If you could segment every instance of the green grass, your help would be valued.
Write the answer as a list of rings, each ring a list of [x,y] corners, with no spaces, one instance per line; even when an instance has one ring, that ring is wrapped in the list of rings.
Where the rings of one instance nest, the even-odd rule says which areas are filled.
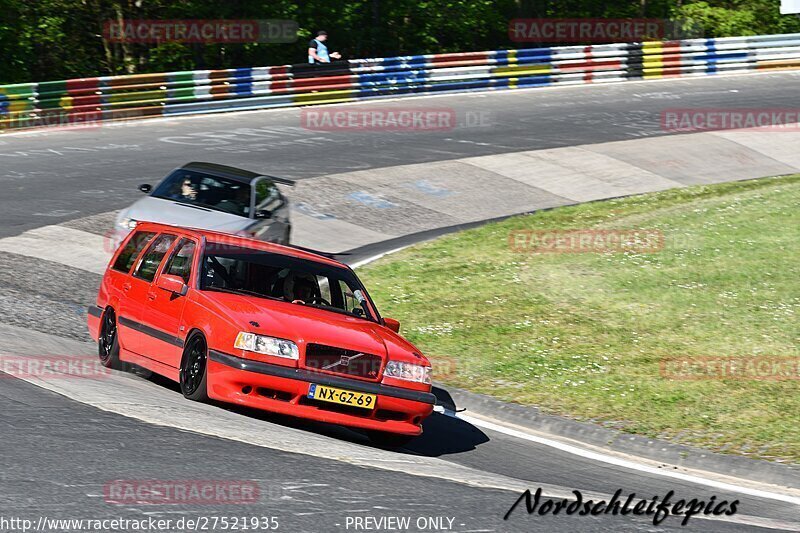
[[[514,218],[445,237],[398,252],[361,269],[360,274],[384,315],[401,320],[401,332],[436,362],[456,360],[455,372],[437,376],[444,383],[614,428],[714,450],[794,463],[800,463],[800,381],[770,381],[742,379],[689,381],[664,379],[658,363],[665,357],[800,356],[800,175],[709,186],[695,187],[562,208]],[[518,253],[509,248],[509,232],[523,229],[659,229],[665,237],[664,249],[656,253]]]

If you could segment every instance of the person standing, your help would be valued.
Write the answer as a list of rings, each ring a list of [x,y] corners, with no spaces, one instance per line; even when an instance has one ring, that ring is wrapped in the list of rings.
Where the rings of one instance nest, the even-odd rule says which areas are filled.
[[[318,63],[331,63],[331,58],[340,60],[341,56],[338,52],[329,53],[325,43],[327,39],[327,32],[322,30],[317,32],[317,36],[309,42],[308,55],[308,62],[313,64]]]

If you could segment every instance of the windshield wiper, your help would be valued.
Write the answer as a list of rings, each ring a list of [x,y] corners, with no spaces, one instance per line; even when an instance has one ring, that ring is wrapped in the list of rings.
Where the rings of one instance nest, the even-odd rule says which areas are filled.
[[[362,316],[346,310],[332,306],[328,306],[323,304],[303,303],[302,305],[340,314],[343,314],[348,316],[362,319],[371,322],[377,322],[368,315]]]
[[[258,297],[267,299],[283,301],[283,299],[263,294],[258,292],[245,289],[233,289],[211,285],[204,288],[204,290],[213,291],[223,292],[227,293],[236,294],[250,295]]]

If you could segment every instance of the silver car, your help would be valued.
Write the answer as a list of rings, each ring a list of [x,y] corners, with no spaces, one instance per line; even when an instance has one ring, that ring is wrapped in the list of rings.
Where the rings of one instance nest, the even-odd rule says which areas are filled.
[[[291,229],[288,201],[275,184],[295,185],[293,181],[212,163],[192,162],[172,172],[154,188],[149,184],[143,184],[138,188],[147,195],[119,213],[115,226],[115,241],[120,242],[141,220],[218,231],[289,245]]]

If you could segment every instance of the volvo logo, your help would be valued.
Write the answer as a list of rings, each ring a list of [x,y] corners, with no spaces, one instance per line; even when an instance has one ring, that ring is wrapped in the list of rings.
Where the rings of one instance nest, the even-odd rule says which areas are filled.
[[[360,357],[366,354],[361,353],[357,354],[352,356],[348,356],[344,355],[340,357],[339,361],[322,367],[325,371],[337,366],[341,366],[348,367],[351,361]]]

